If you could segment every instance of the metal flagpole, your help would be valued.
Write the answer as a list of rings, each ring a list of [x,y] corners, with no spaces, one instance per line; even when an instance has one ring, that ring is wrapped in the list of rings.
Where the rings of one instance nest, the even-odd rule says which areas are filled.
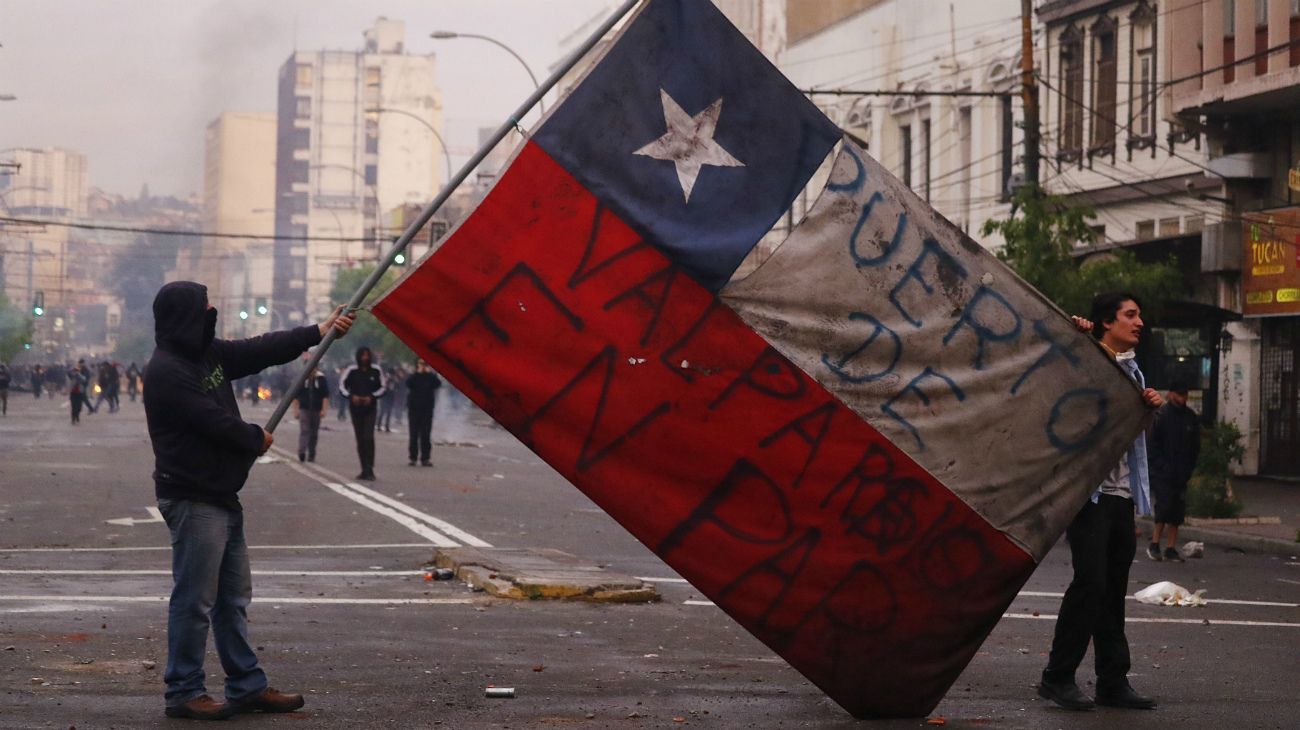
[[[472,172],[496,146],[565,74],[569,72],[588,51],[629,12],[642,0],[627,0],[608,18],[563,62],[526,99],[446,184],[435,198],[429,203],[396,241],[386,255],[353,295],[346,307],[346,312],[357,312],[365,298],[392,264],[396,256],[404,250],[419,231],[443,205],[453,192]],[[325,335],[306,365],[302,375],[291,383],[288,391],[264,427],[269,432],[274,432],[303,385],[309,373],[316,368],[327,350],[337,338],[332,327]]]

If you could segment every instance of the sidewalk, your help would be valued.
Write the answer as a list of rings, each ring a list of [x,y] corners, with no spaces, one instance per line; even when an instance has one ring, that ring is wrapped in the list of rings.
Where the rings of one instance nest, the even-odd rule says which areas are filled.
[[[1184,524],[1180,529],[1178,539],[1180,544],[1189,541],[1201,541],[1207,544],[1290,557],[1300,555],[1300,544],[1297,539],[1300,528],[1300,482],[1287,481],[1263,477],[1233,477],[1231,481],[1234,494],[1244,505],[1240,516],[1277,517],[1281,524],[1201,525]],[[1145,534],[1150,535],[1151,523],[1148,517],[1140,523]]]

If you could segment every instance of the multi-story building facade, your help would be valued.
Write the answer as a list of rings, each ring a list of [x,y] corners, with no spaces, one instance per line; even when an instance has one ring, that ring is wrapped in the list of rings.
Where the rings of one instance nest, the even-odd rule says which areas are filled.
[[[36,345],[43,349],[53,349],[63,340],[66,324],[66,307],[71,301],[68,273],[69,229],[63,226],[20,223],[0,223],[0,289],[14,306],[29,311],[39,302],[43,310],[42,316],[36,318]],[[84,216],[87,204],[87,162],[85,156],[77,152],[59,148],[13,148],[0,151],[0,159],[7,163],[7,174],[0,176],[0,208],[6,216],[63,223]]]
[[[1037,4],[1036,15],[1044,37],[1036,58],[1041,100],[1043,179],[1045,190],[1096,210],[1095,240],[1075,249],[1083,264],[1121,249],[1132,253],[1139,261],[1175,261],[1183,274],[1182,291],[1169,301],[1148,303],[1147,329],[1138,350],[1148,382],[1161,389],[1183,379],[1189,383],[1191,404],[1208,423],[1221,416],[1219,342],[1224,322],[1238,318],[1230,280],[1217,271],[1202,270],[1202,245],[1221,235],[1224,180],[1213,171],[1209,147],[1198,126],[1177,115],[1170,92],[1171,64],[1188,44],[1175,28],[1176,6],[1156,0],[1051,0]]]
[[[1246,437],[1245,472],[1300,476],[1300,262],[1300,117],[1300,0],[1169,0],[1166,4],[1171,50],[1167,96],[1172,114],[1205,137],[1209,166],[1226,189],[1217,212],[1218,231],[1212,240],[1207,237],[1203,267],[1219,273],[1230,285],[1223,295],[1245,318],[1227,325],[1218,343],[1225,362],[1219,374],[1223,417],[1237,424]]]
[[[424,204],[438,191],[443,152],[434,131],[441,128],[441,99],[436,83],[434,56],[406,53],[403,23],[382,18],[365,32],[365,47],[359,51],[297,51],[280,68],[276,144],[274,272],[272,306],[276,327],[321,317],[330,310],[330,290],[339,269],[361,261],[376,261],[385,242],[379,239],[383,213],[409,203]]]
[[[1009,187],[1022,172],[1019,149],[1021,134],[1015,123],[1020,103],[1013,97],[1019,78],[1020,38],[1017,0],[957,4],[938,0],[858,0],[823,4],[789,3],[788,44],[777,65],[800,89],[842,93],[812,94],[813,100],[842,128],[866,142],[873,155],[948,218],[974,235],[985,220],[1006,214]],[[795,210],[811,203],[806,197],[816,193],[814,184]]]
[[[251,326],[262,324],[261,329],[270,328],[269,305],[272,295],[273,250],[269,240],[275,230],[276,116],[271,113],[227,112],[214,119],[205,130],[205,159],[202,229],[219,235],[204,238],[195,277],[208,286],[210,300],[227,314],[221,318],[224,336],[247,334]],[[240,311],[249,313],[252,324],[238,317]],[[268,307],[266,314],[258,312],[259,305]]]

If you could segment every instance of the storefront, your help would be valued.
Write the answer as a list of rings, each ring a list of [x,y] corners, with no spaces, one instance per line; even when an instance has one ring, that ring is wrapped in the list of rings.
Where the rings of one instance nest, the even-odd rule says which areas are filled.
[[[1300,348],[1300,208],[1291,207],[1245,215],[1243,235],[1245,248],[1242,272],[1243,315],[1248,318],[1260,318],[1260,473],[1281,476],[1300,476],[1300,378],[1295,367]]]

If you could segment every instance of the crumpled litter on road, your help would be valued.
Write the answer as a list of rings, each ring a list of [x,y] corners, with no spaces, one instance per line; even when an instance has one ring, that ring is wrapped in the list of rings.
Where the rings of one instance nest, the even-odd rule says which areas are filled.
[[[1194,541],[1188,541],[1182,548],[1182,555],[1186,558],[1202,558],[1204,554],[1204,542]]]
[[[1134,594],[1134,598],[1139,602],[1154,605],[1179,606],[1204,606],[1208,603],[1203,597],[1205,589],[1198,590],[1194,593],[1190,593],[1187,589],[1169,581],[1162,581],[1151,585]]]

